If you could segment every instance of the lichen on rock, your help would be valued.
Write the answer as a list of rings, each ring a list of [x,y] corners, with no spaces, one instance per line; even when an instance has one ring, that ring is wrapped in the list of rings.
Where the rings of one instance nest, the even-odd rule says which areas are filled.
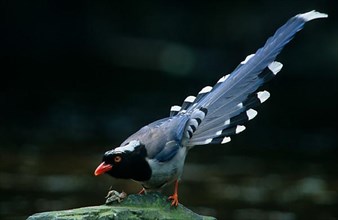
[[[171,207],[169,202],[167,201],[167,197],[157,192],[149,193],[143,195],[130,195],[120,202],[114,202],[108,205],[93,206],[67,210],[38,213],[29,217],[28,220],[52,220],[56,219],[60,220],[81,219],[105,220],[120,219],[156,219],[175,220],[182,219],[187,220],[191,219],[196,220],[216,220],[213,217],[203,216],[197,214],[180,204],[176,207]]]

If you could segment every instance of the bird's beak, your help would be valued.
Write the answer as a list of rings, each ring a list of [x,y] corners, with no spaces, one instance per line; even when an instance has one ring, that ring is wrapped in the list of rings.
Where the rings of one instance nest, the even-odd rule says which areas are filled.
[[[107,164],[104,162],[102,162],[96,169],[94,173],[95,177],[96,176],[100,175],[112,169],[112,165],[108,164]]]

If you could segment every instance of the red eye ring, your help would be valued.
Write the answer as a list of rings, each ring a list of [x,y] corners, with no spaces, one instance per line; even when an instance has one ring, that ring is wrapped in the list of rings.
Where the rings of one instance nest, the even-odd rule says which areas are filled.
[[[121,156],[117,156],[114,158],[114,162],[117,163],[121,162],[122,159]]]

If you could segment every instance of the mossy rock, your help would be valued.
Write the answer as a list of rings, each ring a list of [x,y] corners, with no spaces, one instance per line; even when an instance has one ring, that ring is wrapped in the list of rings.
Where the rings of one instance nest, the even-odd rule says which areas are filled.
[[[148,193],[144,195],[131,195],[125,198],[121,203],[115,202],[109,205],[105,205],[86,207],[68,210],[46,212],[34,214],[27,219],[30,220],[40,220],[44,219],[48,220],[61,219],[59,220],[82,219],[108,220],[119,219],[123,220],[128,219],[141,219],[145,220],[148,219],[155,220],[153,219],[164,220],[177,220],[182,219],[187,220],[191,219],[196,220],[216,220],[212,217],[198,215],[180,204],[176,207],[171,207],[169,202],[165,196],[159,193]]]

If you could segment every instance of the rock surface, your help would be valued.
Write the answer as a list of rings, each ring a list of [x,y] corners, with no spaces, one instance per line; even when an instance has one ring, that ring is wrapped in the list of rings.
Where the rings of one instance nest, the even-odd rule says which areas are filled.
[[[75,209],[67,210],[38,213],[29,217],[28,220],[51,220],[58,219],[62,220],[79,219],[92,219],[96,220],[121,219],[155,219],[176,220],[180,219],[207,220],[216,220],[212,217],[198,215],[180,204],[177,208],[170,206],[170,203],[165,196],[159,193],[149,193],[145,195],[131,195],[124,199],[121,203],[113,202],[112,204],[79,208]]]

